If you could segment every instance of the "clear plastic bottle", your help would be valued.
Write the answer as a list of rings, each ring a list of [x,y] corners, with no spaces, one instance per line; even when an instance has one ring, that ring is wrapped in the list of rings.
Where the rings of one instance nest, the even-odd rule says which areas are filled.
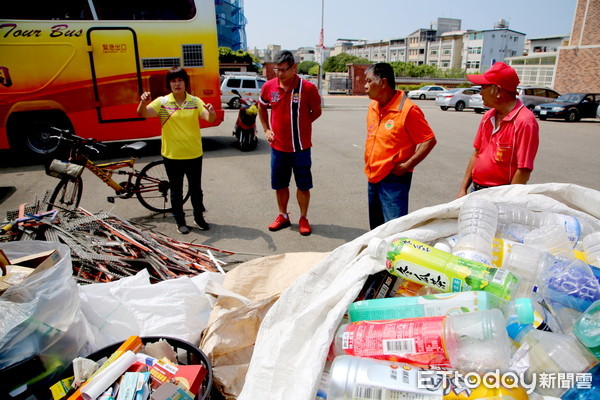
[[[584,312],[592,303],[600,299],[600,285],[590,267],[584,262],[580,260],[568,260],[556,258],[554,263],[540,272],[540,291],[547,304],[551,307],[556,303],[580,312]]]
[[[504,203],[498,203],[498,223],[502,225],[507,225],[514,224],[523,225],[530,228],[538,228],[545,225],[559,225],[563,227],[566,232],[574,248],[579,239],[581,234],[581,225],[578,219],[575,217],[558,213],[548,212],[534,212],[522,207]]]
[[[539,284],[539,276],[540,272],[554,263],[555,258],[548,253],[529,246],[524,244],[514,243],[507,252],[505,252],[502,261],[501,268],[505,269],[519,276],[520,280],[520,284],[515,296],[520,297],[531,297],[532,293]]]
[[[404,279],[431,287],[442,292],[455,292],[477,290],[483,290],[494,294],[509,301],[518,288],[519,278],[509,271],[493,267],[474,261],[465,259],[432,247],[421,242],[403,237],[391,239],[391,242],[378,238],[374,238],[369,242],[368,249],[369,255],[385,265],[389,272]]]
[[[592,233],[584,237],[582,241],[583,248],[585,252],[585,257],[588,264],[600,267],[600,231],[598,232]]]
[[[503,312],[505,318],[516,316],[520,324],[530,324],[534,322],[534,309],[530,298],[519,298],[509,301],[505,300],[485,291],[468,291],[470,292],[444,293],[414,297],[397,297],[357,301],[350,305],[348,312],[351,322],[366,320],[378,320],[412,318],[418,317],[452,315],[461,313],[485,310],[496,308]]]
[[[574,324],[573,333],[580,341],[596,358],[600,359],[600,301],[596,301],[588,308]]]
[[[445,316],[376,321],[359,321],[348,324],[341,325],[337,332],[333,345],[334,355],[349,355],[409,363],[423,368],[432,366],[447,367],[465,371],[475,371],[506,370],[510,363],[510,344],[506,329],[506,322],[499,309],[488,310]]]
[[[573,260],[575,257],[572,244],[569,240],[565,231],[558,225],[545,225],[528,233],[524,238],[523,243],[529,246],[537,249],[541,251],[546,251],[555,256]]]
[[[439,400],[499,399],[508,400],[527,400],[527,395],[524,388],[511,386],[510,389],[499,385],[493,388],[486,388],[483,384],[475,388],[466,386],[464,381],[443,374],[437,371],[420,369],[407,364],[344,355],[336,357],[332,365],[327,395],[328,400],[400,399]]]
[[[488,265],[492,265],[492,243],[494,239],[497,227],[498,219],[498,210],[495,204],[488,200],[477,197],[469,197],[462,205],[458,218],[458,239],[451,252],[457,256],[479,262]]]
[[[524,325],[514,336],[520,345],[513,358],[513,363],[528,359],[529,366],[525,377],[528,382],[547,374],[563,374],[567,373],[574,374],[587,372],[596,365],[597,359],[573,336],[537,330],[531,325]],[[539,379],[536,391],[545,396],[559,397],[567,391],[557,384],[547,386],[539,384]]]

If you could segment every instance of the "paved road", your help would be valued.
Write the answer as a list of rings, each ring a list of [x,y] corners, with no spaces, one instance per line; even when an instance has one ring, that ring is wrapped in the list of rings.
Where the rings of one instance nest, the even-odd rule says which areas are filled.
[[[251,254],[239,256],[241,260],[260,255],[310,251],[330,251],[368,231],[366,180],[362,171],[366,111],[369,100],[365,97],[326,96],[323,116],[314,125],[313,167],[314,185],[309,216],[314,232],[309,238],[299,235],[296,224],[280,232],[269,232],[267,226],[277,214],[275,197],[269,182],[269,146],[262,138],[256,151],[243,153],[233,146],[232,129],[236,114],[236,110],[226,110],[225,122],[219,127],[203,130],[205,153],[203,181],[207,211],[206,217],[213,227],[207,232],[194,231],[186,236],[178,234],[172,218],[147,211],[135,199],[119,200],[114,205],[104,201],[112,192],[88,171],[84,172],[85,191],[81,206],[92,212],[108,211],[131,220],[148,224],[157,230],[179,239],[200,242],[222,249]],[[410,202],[411,211],[453,200],[462,178],[471,149],[471,144],[481,116],[468,109],[462,112],[442,111],[429,100],[415,102],[421,106],[438,137],[438,144],[431,154],[415,171]],[[558,121],[540,121],[541,145],[531,183],[568,182],[600,190],[598,171],[600,167],[600,121],[588,119],[577,123]],[[24,160],[4,155],[0,170],[0,220],[7,210],[15,210],[22,203],[35,201],[56,184],[57,180],[45,176],[43,167],[29,164]],[[140,166],[159,157],[158,141],[152,141],[150,154],[140,160]],[[289,207],[293,223],[297,222],[299,211],[293,197]]]

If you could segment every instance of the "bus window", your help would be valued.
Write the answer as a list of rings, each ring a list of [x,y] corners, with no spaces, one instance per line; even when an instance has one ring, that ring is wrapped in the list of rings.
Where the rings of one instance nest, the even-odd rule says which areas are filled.
[[[172,0],[168,2],[157,0],[130,0],[125,2],[121,0],[95,0],[94,3],[99,20],[190,20],[195,16],[196,12],[195,4],[193,0]]]
[[[11,1],[5,2],[1,7],[3,19],[12,19],[21,20],[25,19],[36,20],[92,20],[92,14],[90,11],[88,0],[73,0],[61,2],[56,2],[44,0],[34,0],[26,2],[18,1]]]

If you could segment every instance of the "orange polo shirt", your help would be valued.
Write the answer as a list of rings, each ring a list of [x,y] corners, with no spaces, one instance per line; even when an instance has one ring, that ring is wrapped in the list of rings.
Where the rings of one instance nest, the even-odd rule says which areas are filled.
[[[367,115],[367,136],[365,150],[365,173],[370,183],[377,183],[390,174],[395,165],[404,162],[413,156],[418,145],[434,138],[435,134],[427,122],[421,109],[407,97],[401,105],[404,95],[402,91],[398,91],[389,103],[380,110],[378,102],[374,100],[370,103]]]

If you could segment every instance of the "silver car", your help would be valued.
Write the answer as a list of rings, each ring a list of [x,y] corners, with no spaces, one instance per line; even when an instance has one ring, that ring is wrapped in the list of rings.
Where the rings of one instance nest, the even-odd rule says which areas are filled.
[[[447,90],[441,86],[430,85],[426,85],[428,86],[424,86],[417,90],[413,90],[408,92],[408,97],[412,99],[422,99],[420,100],[429,99],[435,99],[438,94]]]
[[[556,98],[560,96],[559,93],[549,88],[540,86],[529,86],[521,85],[516,88],[518,93],[517,98],[528,108],[532,110],[538,105],[555,101]]]
[[[476,112],[480,113],[484,110],[483,102],[479,93],[479,89],[475,88],[457,88],[448,90],[437,95],[435,101],[435,105],[439,106],[444,111],[452,107],[457,111],[462,111],[466,108],[474,108]]]

